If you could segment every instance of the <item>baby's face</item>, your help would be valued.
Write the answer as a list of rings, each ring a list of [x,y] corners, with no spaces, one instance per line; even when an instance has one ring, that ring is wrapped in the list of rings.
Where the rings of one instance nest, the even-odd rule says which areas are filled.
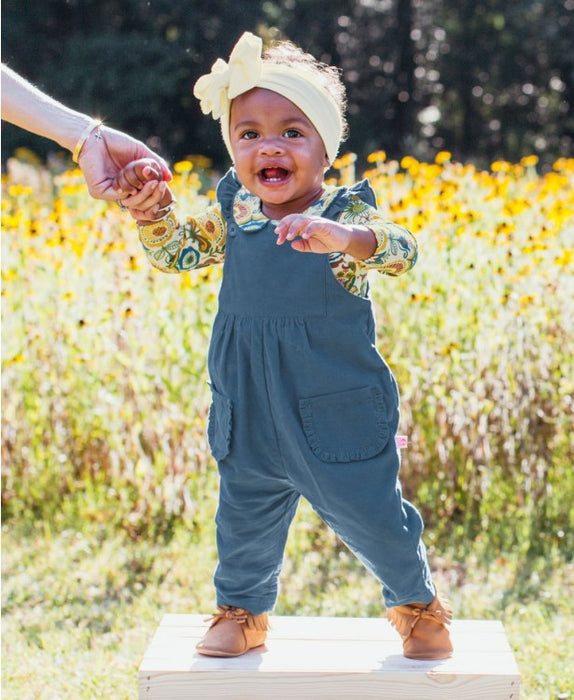
[[[270,219],[279,220],[288,214],[302,212],[321,197],[323,189],[323,174],[329,163],[322,140],[314,126],[302,111],[288,99],[267,89],[256,88],[239,96],[232,101],[230,116],[230,138],[238,178],[247,189],[261,199],[263,213]]]

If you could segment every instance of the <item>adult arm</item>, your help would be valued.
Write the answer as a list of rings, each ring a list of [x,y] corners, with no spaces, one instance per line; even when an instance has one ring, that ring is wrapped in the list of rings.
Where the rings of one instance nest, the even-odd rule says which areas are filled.
[[[79,150],[76,154],[91,196],[99,199],[118,200],[118,193],[112,185],[120,169],[133,160],[146,157],[152,157],[160,167],[163,179],[169,181],[171,177],[169,170],[162,159],[141,142],[122,132],[100,125],[91,117],[71,109],[48,96],[2,63],[2,119],[29,131],[52,140],[73,153]]]

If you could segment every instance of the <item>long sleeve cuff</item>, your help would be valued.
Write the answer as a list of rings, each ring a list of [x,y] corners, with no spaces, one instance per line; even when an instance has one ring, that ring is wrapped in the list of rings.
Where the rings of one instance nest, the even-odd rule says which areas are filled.
[[[375,269],[381,273],[393,276],[402,275],[413,267],[417,259],[417,243],[415,237],[408,230],[401,226],[385,220],[377,216],[365,223],[373,232],[377,240],[377,247],[373,255],[359,264],[366,270]]]

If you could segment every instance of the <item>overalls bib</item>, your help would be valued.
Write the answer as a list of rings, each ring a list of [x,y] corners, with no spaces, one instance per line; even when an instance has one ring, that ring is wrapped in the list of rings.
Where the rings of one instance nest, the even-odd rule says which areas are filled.
[[[387,607],[413,602],[429,603],[435,594],[421,537],[422,520],[417,510],[402,497],[398,476],[400,457],[394,441],[399,418],[397,385],[390,370],[376,349],[374,319],[370,301],[351,294],[334,278],[327,255],[300,253],[286,244],[277,247],[273,221],[253,233],[239,229],[232,215],[233,199],[240,185],[232,170],[221,181],[217,194],[228,226],[223,278],[208,357],[212,396],[208,430],[210,445],[220,472],[220,497],[216,519],[219,562],[214,576],[218,604],[242,607],[256,615],[274,608],[286,538],[301,495],[309,501],[317,513],[381,582]],[[374,205],[374,194],[365,181],[351,189],[342,188],[323,215],[334,220],[346,206],[352,192]]]

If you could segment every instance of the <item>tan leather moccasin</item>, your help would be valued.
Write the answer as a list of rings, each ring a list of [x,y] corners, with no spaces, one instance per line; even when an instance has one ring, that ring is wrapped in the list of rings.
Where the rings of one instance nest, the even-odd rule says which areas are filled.
[[[204,655],[222,657],[233,657],[241,655],[251,649],[261,645],[266,641],[268,626],[268,614],[253,615],[247,610],[231,606],[218,606],[219,612],[210,618],[211,626],[206,634],[196,647],[197,651]]]
[[[449,629],[452,618],[452,611],[446,602],[436,596],[430,604],[415,603],[394,607],[387,610],[387,617],[400,634],[403,640],[403,653],[406,658],[425,660],[443,659],[452,656],[453,650]]]

